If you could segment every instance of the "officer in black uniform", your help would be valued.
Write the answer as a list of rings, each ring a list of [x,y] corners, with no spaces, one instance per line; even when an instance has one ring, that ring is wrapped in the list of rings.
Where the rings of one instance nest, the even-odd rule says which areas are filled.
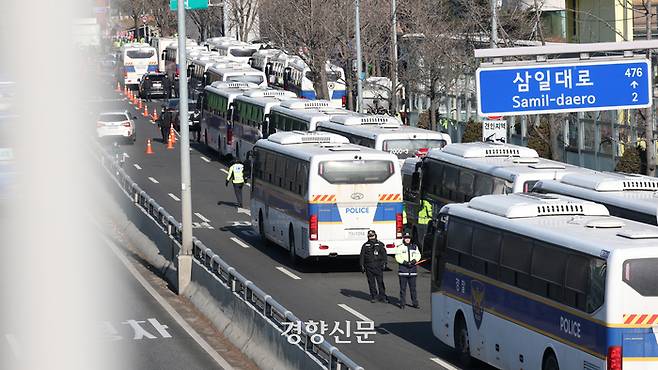
[[[377,236],[374,230],[369,230],[367,235],[369,240],[363,244],[360,254],[360,264],[362,273],[366,273],[367,280],[370,292],[370,300],[373,304],[377,298],[380,302],[388,302],[385,292],[385,288],[383,278],[383,271],[385,270],[387,262],[387,256],[385,247],[383,243],[377,240]]]

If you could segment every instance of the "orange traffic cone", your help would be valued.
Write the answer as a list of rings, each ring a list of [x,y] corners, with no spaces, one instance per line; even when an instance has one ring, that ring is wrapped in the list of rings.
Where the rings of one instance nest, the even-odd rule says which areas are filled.
[[[157,109],[155,107],[154,109],[154,113],[153,111],[152,119],[153,121],[157,121],[158,119]]]
[[[175,136],[174,136],[170,134],[169,137],[169,139],[167,145],[167,149],[174,149],[174,144]]]
[[[143,116],[148,118],[149,116],[148,110],[146,104],[144,104],[144,107]]]
[[[176,141],[176,137],[175,132],[173,126],[173,124],[171,124],[170,127],[170,132],[169,134],[175,144]]]
[[[124,94],[127,98],[128,96],[128,90],[127,85],[124,85]]]
[[[117,80],[117,83],[116,92],[121,92],[120,84]]]
[[[147,143],[146,154],[154,154],[152,147],[151,140],[149,139],[148,138]]]
[[[137,97],[136,99],[138,103],[138,109],[140,109],[141,111],[142,107],[142,100]]]

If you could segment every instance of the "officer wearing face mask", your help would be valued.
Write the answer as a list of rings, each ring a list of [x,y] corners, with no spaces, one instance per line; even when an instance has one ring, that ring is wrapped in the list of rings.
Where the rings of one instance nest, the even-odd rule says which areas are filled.
[[[385,292],[385,288],[383,278],[383,271],[385,270],[387,262],[387,256],[385,247],[383,243],[377,239],[377,235],[374,230],[368,230],[368,241],[362,245],[360,256],[360,264],[362,273],[366,274],[368,284],[370,292],[370,300],[373,304],[376,299],[382,302],[388,302]]]

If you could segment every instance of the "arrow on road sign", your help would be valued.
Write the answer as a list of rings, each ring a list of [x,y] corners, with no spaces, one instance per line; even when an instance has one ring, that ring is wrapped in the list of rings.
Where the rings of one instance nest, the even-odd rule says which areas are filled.
[[[632,81],[630,85],[631,85],[631,87],[635,89],[639,85],[638,82],[634,81]]]

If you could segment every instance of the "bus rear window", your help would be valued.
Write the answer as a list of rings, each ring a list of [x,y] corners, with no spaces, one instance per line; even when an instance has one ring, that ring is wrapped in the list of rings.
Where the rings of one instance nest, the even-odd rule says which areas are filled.
[[[436,139],[398,139],[394,140],[387,140],[383,142],[383,150],[396,155],[400,159],[406,159],[415,156],[419,149],[428,148],[430,149],[435,148],[443,148],[446,144],[446,140]]]
[[[153,57],[156,53],[152,50],[129,50],[125,52],[127,56],[132,59],[145,59]]]
[[[325,161],[320,163],[318,171],[320,176],[331,184],[359,184],[382,183],[394,174],[394,167],[392,161],[378,160],[354,160],[352,161]]]
[[[237,57],[249,57],[253,55],[256,51],[256,49],[231,49],[230,52],[231,55]]]
[[[623,281],[637,292],[643,296],[649,296],[654,297],[658,296],[658,268],[658,258],[644,258],[640,259],[636,259],[626,260],[623,265]]]
[[[233,82],[237,82],[254,83],[259,85],[263,82],[263,78],[262,75],[237,75],[233,76],[227,76],[227,81]]]

